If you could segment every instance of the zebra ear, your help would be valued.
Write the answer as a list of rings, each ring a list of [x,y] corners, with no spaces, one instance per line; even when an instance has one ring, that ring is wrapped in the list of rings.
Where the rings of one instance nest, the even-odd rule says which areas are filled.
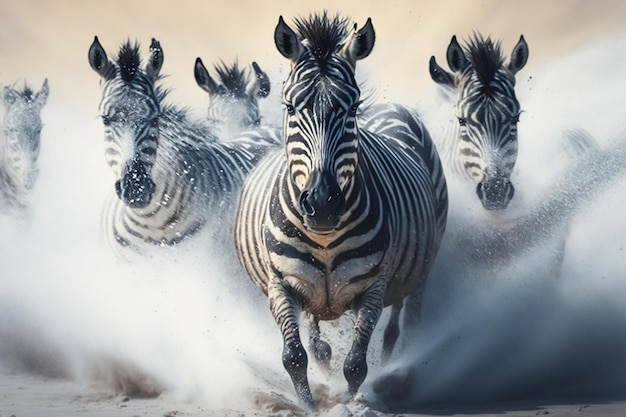
[[[468,62],[462,49],[457,40],[455,34],[453,36],[447,50],[447,61],[450,68],[453,72],[458,72],[464,69]]]
[[[252,66],[255,74],[253,82],[250,83],[247,89],[248,95],[255,95],[260,98],[264,98],[268,96],[271,89],[271,85],[270,80],[268,76],[260,67],[254,60]]]
[[[109,69],[114,65],[108,58],[104,49],[101,45],[96,35],[92,44],[90,47],[88,54],[89,63],[93,70],[97,72],[100,76],[104,78],[113,76],[113,74],[109,73]]]
[[[198,85],[211,96],[218,94],[218,85],[210,76],[200,57],[199,56],[196,60],[194,67],[194,77]]]
[[[514,74],[515,74],[524,67],[527,62],[529,55],[529,49],[527,44],[522,34],[517,44],[514,48],[511,55],[507,68]]]
[[[357,60],[363,59],[369,55],[374,47],[375,39],[375,33],[370,17],[363,27],[357,31],[356,26],[354,31],[346,42],[341,52],[346,59],[351,62],[354,67]]]
[[[10,105],[14,103],[17,99],[17,93],[11,88],[5,85],[3,88],[2,95],[3,100],[5,104]]]
[[[164,61],[164,54],[159,41],[152,37],[150,48],[150,56],[145,69],[147,75],[151,78],[153,82],[157,80]]]
[[[34,99],[34,103],[35,101],[39,107],[43,107],[47,101],[47,100],[49,93],[49,88],[48,79],[46,78],[43,83],[41,89],[36,95]]]
[[[429,70],[431,77],[436,83],[449,86],[454,87],[454,76],[450,73],[446,71],[440,66],[438,65],[434,56],[431,56],[429,64]]]
[[[275,30],[274,37],[275,43],[278,50],[282,55],[294,63],[299,57],[303,49],[303,47],[296,34],[285,22],[281,15]]]

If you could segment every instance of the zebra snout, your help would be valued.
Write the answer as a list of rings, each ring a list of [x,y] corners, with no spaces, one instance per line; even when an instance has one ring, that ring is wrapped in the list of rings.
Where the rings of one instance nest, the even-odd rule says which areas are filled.
[[[299,206],[304,219],[305,226],[310,229],[317,232],[331,231],[337,226],[340,218],[345,208],[345,199],[342,191],[337,182],[331,174],[324,172],[314,171],[308,186],[301,193],[299,199]]]
[[[117,195],[125,204],[132,208],[145,208],[151,201],[155,191],[156,185],[146,170],[143,163],[134,161],[131,165],[127,167],[124,175],[121,180],[116,181],[115,188]]]
[[[485,210],[503,210],[507,208],[514,195],[514,186],[509,180],[499,177],[493,177],[489,178],[486,178],[477,185],[476,192]]]

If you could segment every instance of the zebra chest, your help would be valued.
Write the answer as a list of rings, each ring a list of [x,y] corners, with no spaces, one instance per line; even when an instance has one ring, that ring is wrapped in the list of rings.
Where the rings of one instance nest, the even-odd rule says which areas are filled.
[[[289,251],[279,250],[285,246],[279,245],[270,250],[270,261],[279,279],[281,279],[301,297],[303,310],[323,320],[331,320],[337,318],[350,308],[355,298],[369,288],[377,279],[381,279],[383,269],[384,251],[351,252],[344,247],[317,247],[313,248],[301,242],[291,242]]]

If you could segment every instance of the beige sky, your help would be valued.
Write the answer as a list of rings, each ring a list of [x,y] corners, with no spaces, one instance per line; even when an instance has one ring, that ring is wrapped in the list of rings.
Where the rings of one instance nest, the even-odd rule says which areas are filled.
[[[168,85],[175,90],[176,99],[187,103],[204,102],[204,94],[195,84],[192,71],[194,59],[200,55],[207,65],[221,59],[230,62],[237,57],[243,65],[254,59],[266,67],[279,65],[282,58],[273,45],[273,31],[280,14],[289,22],[295,17],[326,9],[349,16],[360,25],[371,16],[377,35],[376,47],[366,63],[377,69],[370,71],[373,85],[383,90],[389,100],[398,94],[420,94],[420,90],[431,83],[427,70],[428,58],[434,54],[444,63],[446,49],[452,33],[464,38],[474,30],[502,39],[504,50],[509,53],[521,33],[525,35],[530,47],[529,72],[554,57],[566,53],[578,45],[626,29],[626,3],[622,0],[524,0],[485,0],[481,1],[441,0],[409,0],[309,1],[283,0],[267,2],[245,0],[207,1],[178,0],[174,1],[140,0],[77,1],[71,0],[0,0],[0,83],[24,79],[38,86],[46,76],[51,80],[51,98],[77,99],[86,95],[96,101],[98,96],[97,78],[88,65],[87,51],[94,35],[98,35],[105,49],[113,56],[122,41],[128,38],[139,40],[146,50],[152,36],[160,40],[166,55],[164,72],[170,74]]]

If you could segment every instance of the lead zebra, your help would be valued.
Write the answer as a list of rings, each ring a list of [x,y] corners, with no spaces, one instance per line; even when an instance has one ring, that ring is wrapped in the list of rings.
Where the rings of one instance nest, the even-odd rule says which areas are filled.
[[[198,56],[194,66],[194,77],[199,87],[209,94],[208,117],[212,132],[222,140],[230,139],[243,131],[256,128],[261,125],[261,117],[258,99],[267,97],[271,89],[270,79],[254,60],[251,65],[254,73],[252,77],[246,69],[239,69],[237,61],[229,67],[223,62],[214,66],[217,76],[214,80]]]
[[[453,89],[456,93],[455,113],[456,121],[452,129],[445,134],[440,149],[445,164],[452,168],[451,172],[465,173],[476,185],[476,193],[484,208],[488,210],[497,210],[506,209],[514,194],[514,187],[510,180],[516,161],[518,152],[517,127],[521,110],[514,91],[515,81],[515,74],[523,68],[527,62],[529,53],[528,46],[522,35],[512,52],[507,63],[501,52],[500,42],[494,42],[489,38],[485,38],[476,33],[463,49],[454,35],[447,49],[447,62],[453,73],[448,72],[438,65],[434,56],[430,58],[429,72],[435,82]]]
[[[360,102],[360,91],[354,77],[356,62],[368,56],[374,45],[375,33],[370,19],[360,30],[349,30],[348,19],[324,14],[296,20],[297,34],[280,18],[275,31],[275,43],[280,53],[290,61],[291,71],[283,86],[284,113],[284,150],[274,152],[258,165],[244,183],[235,228],[236,244],[241,261],[255,283],[268,297],[271,311],[283,335],[283,364],[293,382],[299,401],[309,409],[316,409],[307,378],[307,354],[300,338],[300,312],[306,312],[312,326],[311,348],[316,359],[328,364],[331,347],[319,338],[319,321],[336,319],[351,309],[356,315],[352,346],[345,360],[343,369],[351,397],[356,393],[367,375],[367,348],[383,307],[397,303],[422,285],[437,253],[445,227],[447,211],[447,188],[437,153],[424,126],[408,109],[399,108],[394,120],[411,134],[402,138],[375,134],[359,127],[357,113]]]
[[[231,243],[235,209],[240,188],[247,173],[278,140],[271,130],[259,130],[246,136],[219,143],[204,124],[190,120],[187,112],[165,102],[167,92],[157,84],[164,57],[160,44],[153,38],[150,48],[150,55],[144,68],[140,66],[139,46],[126,42],[121,46],[116,62],[110,61],[96,36],[88,52],[89,64],[101,77],[102,98],[99,106],[104,128],[105,157],[115,176],[115,194],[106,204],[103,217],[106,238],[115,251],[125,257],[128,248],[140,253],[150,246],[173,245],[194,234],[203,227],[209,217],[226,219],[219,227]]]
[[[17,89],[12,86],[4,86],[0,92],[1,102],[4,108],[1,121],[0,142],[0,211],[19,213],[25,209],[27,204],[27,197],[35,182],[39,172],[37,163],[40,151],[40,143],[42,126],[41,111],[47,100],[49,93],[48,79],[45,79],[39,92],[34,92],[29,86],[24,85],[23,89]]]

